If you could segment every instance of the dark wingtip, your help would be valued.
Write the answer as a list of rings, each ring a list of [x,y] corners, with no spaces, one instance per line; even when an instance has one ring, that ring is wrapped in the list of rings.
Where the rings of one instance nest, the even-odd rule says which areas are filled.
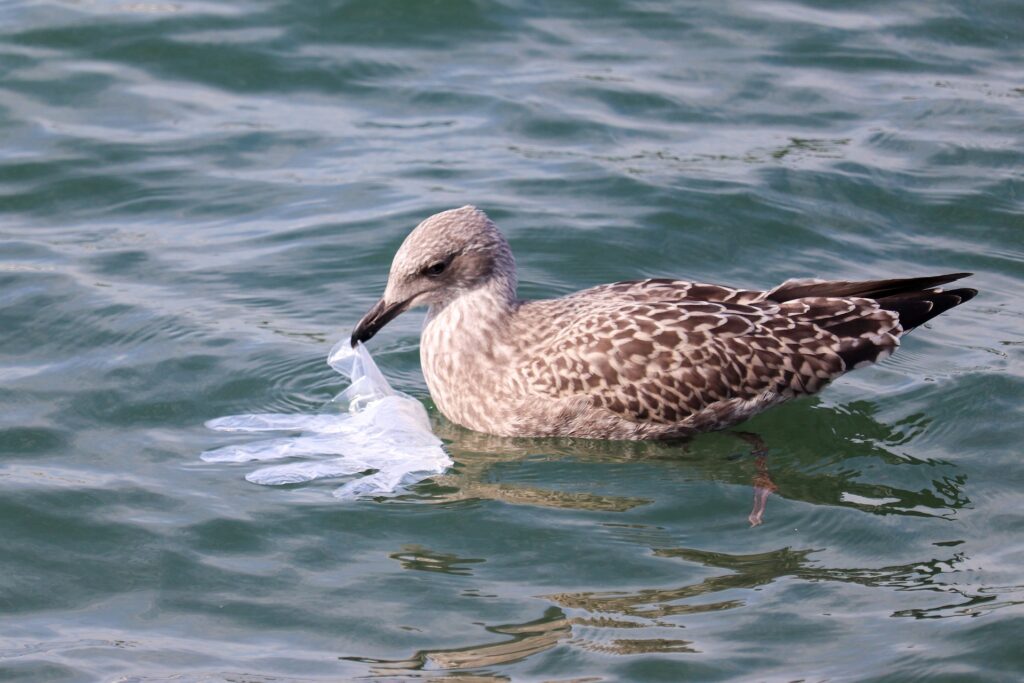
[[[909,331],[939,315],[963,303],[972,299],[978,294],[978,290],[971,288],[960,288],[949,290],[926,290],[878,299],[878,303],[883,309],[895,312],[899,315],[899,320],[905,331]]]
[[[969,301],[979,294],[979,290],[971,288],[961,288],[953,291],[953,293],[957,294],[961,299],[961,303]]]
[[[973,276],[975,274],[972,272],[959,272],[957,273],[952,273],[944,275],[937,277],[944,280],[943,284],[951,282],[965,278]]]

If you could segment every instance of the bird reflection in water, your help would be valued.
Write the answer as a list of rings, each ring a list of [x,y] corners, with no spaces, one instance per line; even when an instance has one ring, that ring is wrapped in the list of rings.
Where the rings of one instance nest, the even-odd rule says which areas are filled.
[[[971,502],[964,492],[967,477],[952,463],[914,458],[901,448],[926,419],[915,415],[892,427],[874,420],[872,405],[860,402],[828,410],[827,418],[815,420],[815,408],[806,404],[777,412],[764,438],[744,432],[737,435],[750,446],[737,456],[736,434],[709,435],[689,444],[628,444],[590,441],[506,439],[435,425],[458,465],[416,489],[419,496],[441,504],[494,500],[517,505],[623,513],[652,502],[667,491],[663,480],[753,486],[754,505],[746,521],[771,528],[765,508],[772,493],[794,503],[861,510],[867,514],[951,518]],[[941,596],[937,603],[892,607],[891,617],[921,619],[973,616],[1018,603],[987,589],[958,583],[953,576],[970,570],[967,554],[950,549],[943,556],[880,567],[826,568],[813,558],[817,550],[783,547],[767,552],[736,554],[698,548],[672,547],[674,534],[627,519],[622,525],[604,521],[600,526],[635,544],[640,552],[682,563],[702,575],[628,591],[572,590],[534,597],[545,602],[541,617],[524,623],[489,625],[479,642],[448,649],[426,649],[397,660],[349,658],[370,664],[374,674],[440,680],[510,681],[499,667],[563,647],[620,655],[655,652],[685,656],[716,644],[700,640],[702,615],[746,608],[756,590],[781,580],[856,585],[886,591],[912,591]],[[408,570],[467,574],[488,567],[476,561],[418,546],[405,546],[390,556]],[[614,486],[628,481],[641,495],[617,495],[580,489]],[[540,487],[524,482],[533,476],[548,483]],[[534,469],[555,466],[555,478]],[[962,542],[935,544],[946,550]],[[736,510],[738,524],[748,511]],[[690,640],[678,637],[687,626]],[[768,473],[769,449],[774,464]],[[785,451],[773,446],[786,442]]]
[[[783,548],[763,553],[733,554],[686,548],[651,548],[653,555],[720,570],[726,573],[675,586],[646,588],[633,591],[580,591],[536,596],[552,603],[540,618],[523,623],[486,626],[490,641],[454,648],[420,650],[407,658],[391,660],[349,656],[342,659],[370,664],[373,676],[409,675],[427,669],[442,670],[431,674],[430,681],[500,681],[511,680],[490,668],[514,663],[561,645],[607,654],[626,655],[649,653],[689,654],[702,652],[697,642],[672,637],[681,628],[697,625],[701,614],[744,608],[748,592],[788,577],[808,582],[834,582],[902,591],[928,591],[955,597],[953,601],[930,607],[894,611],[891,616],[924,619],[975,615],[1010,604],[982,591],[972,592],[942,578],[959,571],[968,558],[963,554],[879,568],[823,568],[810,557],[816,550]]]
[[[537,452],[531,447],[535,441],[540,448],[548,448],[550,457],[583,457],[596,462],[620,461],[626,448],[625,460],[643,459],[645,453],[652,448],[646,444],[616,444],[611,448],[607,442],[593,441],[573,442],[570,449],[562,450],[557,447],[550,453],[552,443],[539,440],[511,439],[464,431],[453,444],[450,440],[449,448],[454,451],[461,466],[460,471],[433,478],[437,485],[455,490],[437,497],[450,501],[474,499],[500,500],[507,503],[571,509],[622,512],[653,502],[650,498],[566,491],[490,481],[489,473],[495,464],[527,459]],[[756,470],[751,480],[754,492],[754,505],[748,517],[751,526],[760,525],[763,521],[768,496],[778,489],[768,469],[768,450],[759,436],[747,432],[739,432],[735,435],[752,446],[750,453],[754,460]]]
[[[405,544],[400,552],[389,555],[391,559],[397,560],[405,569],[441,573],[453,575],[472,575],[471,566],[465,566],[484,562],[486,560],[479,558],[461,558],[454,554],[437,552],[416,544]]]
[[[873,405],[864,401],[822,411],[811,402],[780,407],[764,436],[750,432],[726,432],[704,435],[693,441],[669,443],[625,442],[561,439],[511,439],[462,430],[441,419],[433,427],[458,465],[418,492],[437,502],[496,500],[510,504],[622,513],[655,501],[643,487],[634,495],[580,490],[581,479],[572,480],[572,490],[559,490],[557,483],[541,486],[507,481],[516,464],[528,469],[540,462],[561,462],[589,470],[606,485],[608,466],[635,465],[659,468],[659,486],[666,475],[675,480],[718,482],[752,488],[752,506],[736,514],[756,528],[768,521],[768,499],[774,494],[788,500],[824,506],[852,508],[873,514],[952,518],[971,501],[965,494],[966,475],[952,463],[936,459],[920,459],[901,451],[909,438],[907,433],[921,431],[927,419],[917,415],[891,426],[875,420]],[[634,473],[619,476],[631,485],[640,481]],[[746,442],[742,452],[737,452],[736,437]]]
[[[598,441],[573,441],[568,450],[551,449],[552,442],[539,439],[515,439],[461,430],[449,426],[446,435],[450,442],[449,447],[462,466],[460,471],[435,477],[434,483],[454,490],[439,497],[448,501],[471,500],[494,500],[515,505],[534,505],[542,507],[622,512],[651,503],[651,498],[629,497],[560,490],[520,484],[496,483],[490,479],[489,472],[497,464],[525,460],[537,454],[535,444],[550,452],[546,455],[552,459],[577,457],[598,463],[640,461],[651,456],[651,444]],[[768,451],[761,437],[750,432],[736,432],[735,435],[751,445],[756,469],[752,482],[754,489],[754,506],[747,518],[753,527],[763,523],[767,498],[778,489],[768,470]],[[654,453],[654,459],[663,459],[664,454]],[[730,460],[742,458],[742,453]],[[686,447],[681,441],[678,447]]]
[[[445,421],[434,425],[434,430],[446,443],[446,447],[458,465],[443,475],[432,477],[433,483],[442,489],[430,496],[434,501],[449,502],[472,500],[494,500],[516,505],[528,505],[552,508],[617,512],[623,512],[653,502],[649,498],[576,491],[564,491],[515,483],[495,482],[493,474],[496,468],[504,464],[525,462],[541,453],[547,458],[557,459],[581,456],[599,462],[614,460],[615,448],[609,446],[609,442],[531,439],[514,439],[489,435],[460,428]]]
[[[606,618],[571,618],[559,607],[549,607],[541,618],[520,624],[506,624],[486,627],[486,631],[503,637],[499,641],[456,648],[418,651],[407,659],[389,660],[360,657],[341,657],[345,660],[369,664],[373,676],[393,676],[428,669],[440,669],[452,673],[448,675],[431,674],[429,681],[506,681],[512,679],[488,670],[488,667],[511,664],[551,649],[561,643],[603,653],[624,655],[658,653],[696,653],[690,641],[670,638],[614,638],[602,642],[574,636],[574,629],[613,628],[644,628],[643,624]],[[599,680],[583,678],[573,681]]]
[[[398,660],[385,660],[360,657],[342,657],[346,660],[370,664],[372,675],[379,676],[395,675],[405,671],[417,671],[427,668],[447,670],[477,670],[471,679],[461,676],[431,676],[431,681],[506,681],[511,679],[486,671],[487,667],[512,663],[540,653],[571,637],[572,629],[568,619],[560,608],[552,607],[539,619],[519,624],[507,624],[487,627],[486,631],[503,637],[496,642],[477,644],[459,648],[418,651],[408,659]]]
[[[982,590],[973,592],[946,580],[952,574],[966,570],[959,567],[969,559],[963,552],[944,559],[934,558],[922,561],[876,568],[828,568],[817,565],[809,556],[818,550],[784,548],[770,552],[750,554],[732,554],[685,548],[652,549],[657,557],[673,558],[731,572],[675,587],[646,589],[632,592],[584,592],[555,594],[544,596],[566,609],[579,609],[598,614],[613,613],[650,620],[654,624],[665,626],[667,617],[739,608],[746,604],[741,595],[714,602],[687,603],[692,599],[739,589],[753,589],[789,577],[810,582],[834,582],[905,591],[928,591],[955,597],[954,602],[929,607],[894,611],[890,616],[929,619],[959,616],[974,616],[988,609],[1006,606],[1006,601],[996,603],[997,597]]]

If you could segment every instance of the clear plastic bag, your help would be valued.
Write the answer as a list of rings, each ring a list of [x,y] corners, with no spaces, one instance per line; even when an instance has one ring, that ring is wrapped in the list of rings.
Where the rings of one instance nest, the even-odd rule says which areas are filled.
[[[294,458],[291,462],[259,468],[249,473],[246,480],[263,485],[293,484],[329,477],[355,477],[334,491],[334,497],[346,499],[366,495],[392,495],[429,476],[442,473],[453,463],[432,431],[425,408],[415,399],[392,389],[362,344],[353,349],[347,340],[342,340],[329,352],[328,365],[351,379],[351,385],[334,399],[331,412],[318,414],[254,414],[229,416],[207,421],[206,426],[214,430],[237,432],[291,431],[302,434],[223,447],[203,453],[200,458],[208,462],[247,462]]]

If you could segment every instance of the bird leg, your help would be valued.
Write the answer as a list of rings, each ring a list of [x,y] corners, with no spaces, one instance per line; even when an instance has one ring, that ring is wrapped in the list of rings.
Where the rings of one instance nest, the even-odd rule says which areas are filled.
[[[753,507],[747,519],[752,527],[762,524],[768,498],[773,492],[778,490],[778,486],[774,483],[768,470],[767,459],[767,446],[759,435],[748,432],[734,432],[737,436],[752,446],[751,454],[755,457],[756,472],[752,480],[754,495]]]

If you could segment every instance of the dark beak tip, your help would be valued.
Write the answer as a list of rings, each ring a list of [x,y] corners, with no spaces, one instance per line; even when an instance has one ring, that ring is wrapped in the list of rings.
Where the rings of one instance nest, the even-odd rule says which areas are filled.
[[[353,348],[359,343],[368,341],[385,325],[408,307],[408,302],[402,302],[394,304],[387,304],[383,299],[375,304],[357,324],[350,338],[350,343]]]
[[[363,321],[360,322],[353,331],[350,337],[350,344],[353,349],[359,344],[368,341],[377,332],[372,325],[372,320],[370,326]]]

